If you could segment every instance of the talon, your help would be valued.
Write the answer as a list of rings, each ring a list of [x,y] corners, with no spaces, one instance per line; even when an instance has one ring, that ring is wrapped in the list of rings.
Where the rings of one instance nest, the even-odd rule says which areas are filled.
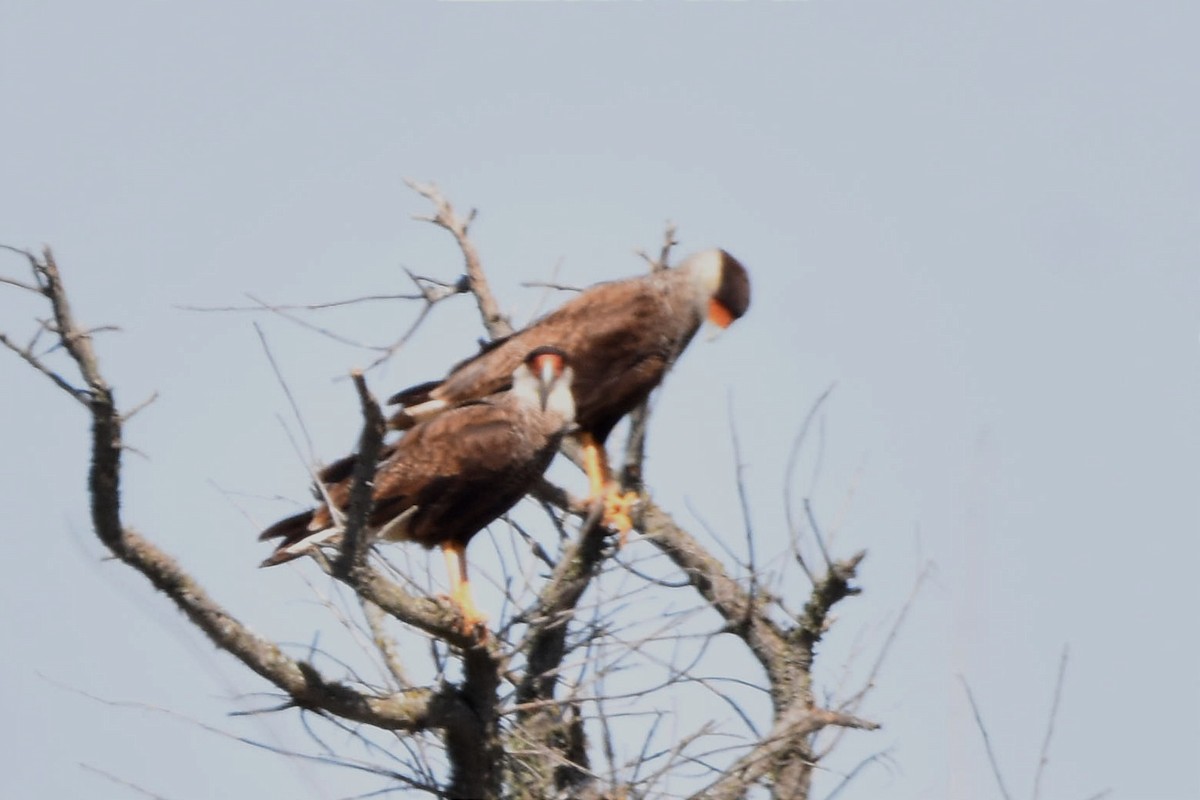
[[[462,615],[461,632],[466,636],[480,643],[488,641],[489,636],[489,630],[487,626],[488,618],[478,611],[470,612],[465,609],[460,608],[459,610]]]
[[[603,499],[603,515],[601,524],[618,532],[618,548],[624,547],[627,542],[629,531],[633,528],[632,510],[640,496],[634,492],[621,493],[619,485],[613,478],[603,446],[589,433],[581,433],[579,437],[583,450],[584,468],[589,480],[589,488],[588,505]]]
[[[487,640],[489,633],[487,626],[488,617],[472,605],[468,607],[457,598],[449,594],[439,592],[434,595],[435,599],[452,607],[460,617],[459,631],[465,636],[482,642]]]
[[[638,493],[630,491],[622,494],[617,486],[613,483],[604,497],[604,516],[601,523],[618,532],[617,549],[623,548],[627,543],[629,533],[633,526],[632,513],[636,503],[640,500]]]

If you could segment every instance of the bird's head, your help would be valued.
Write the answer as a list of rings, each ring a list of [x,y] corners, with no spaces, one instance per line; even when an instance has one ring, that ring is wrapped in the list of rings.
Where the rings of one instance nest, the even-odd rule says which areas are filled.
[[[555,413],[563,417],[564,423],[573,422],[575,413],[574,399],[571,390],[573,371],[567,362],[567,354],[555,346],[541,346],[530,351],[513,375],[513,392],[545,411]]]
[[[721,329],[727,328],[733,321],[742,317],[750,305],[750,284],[747,271],[741,263],[726,251],[719,249],[711,249],[692,254],[679,265],[678,269],[690,276],[697,293],[697,300],[706,319]]]

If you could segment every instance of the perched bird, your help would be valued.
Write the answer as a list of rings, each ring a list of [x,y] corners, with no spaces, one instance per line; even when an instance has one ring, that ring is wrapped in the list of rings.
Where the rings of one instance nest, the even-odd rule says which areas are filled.
[[[575,407],[571,387],[573,373],[562,350],[552,347],[530,347],[511,371],[511,391],[457,407],[417,425],[381,452],[373,480],[373,506],[366,520],[368,533],[389,541],[415,541],[429,548],[439,546],[445,555],[453,600],[462,613],[465,633],[486,621],[471,598],[465,552],[468,542],[480,530],[513,507],[548,466],[574,419]],[[319,476],[327,503],[275,523],[260,535],[260,541],[282,537],[274,553],[261,564],[267,567],[294,559],[320,543],[329,543],[343,532],[342,520],[349,504],[355,455],[331,464]]]
[[[694,253],[676,267],[633,278],[595,285],[552,312],[510,336],[485,344],[479,353],[454,366],[445,378],[405,389],[388,400],[402,405],[389,424],[401,430],[466,403],[509,389],[513,369],[531,348],[547,345],[569,352],[575,375],[573,386],[576,405],[577,438],[582,444],[591,500],[605,497],[605,523],[625,533],[631,526],[630,510],[636,495],[621,495],[610,470],[604,444],[613,427],[656,388],[706,318],[722,329],[745,313],[751,300],[747,270],[726,251],[717,249]]]

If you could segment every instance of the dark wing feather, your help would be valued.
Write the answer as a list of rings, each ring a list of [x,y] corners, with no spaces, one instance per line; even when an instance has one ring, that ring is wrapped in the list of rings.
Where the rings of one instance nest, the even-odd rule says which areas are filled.
[[[336,484],[349,479],[352,475],[359,454],[353,453],[332,462],[324,467],[318,474],[318,479],[325,484]],[[377,463],[382,463],[392,456],[396,449],[397,443],[383,445],[380,450]],[[316,493],[320,498],[320,492]]]
[[[259,542],[279,537],[283,537],[286,541],[280,546],[285,546],[291,541],[298,540],[309,532],[308,526],[313,517],[313,510],[308,510],[276,522],[259,535]]]
[[[431,392],[443,384],[445,379],[429,381],[401,390],[389,398],[387,404],[393,404],[414,405],[431,399]],[[511,339],[516,334],[511,334],[489,341],[480,341],[480,348],[478,352],[454,364],[447,373],[448,376],[486,354],[501,346]]]
[[[442,380],[434,380],[412,386],[398,392],[389,398],[387,404],[396,404],[413,405],[430,399],[429,393],[441,384]]]

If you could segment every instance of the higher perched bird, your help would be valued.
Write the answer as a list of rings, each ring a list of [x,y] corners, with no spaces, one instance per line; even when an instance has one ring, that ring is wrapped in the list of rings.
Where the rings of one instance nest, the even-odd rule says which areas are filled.
[[[429,548],[440,545],[446,558],[452,598],[462,613],[465,633],[487,620],[472,601],[465,557],[466,545],[477,532],[513,507],[548,466],[574,419],[575,407],[571,389],[572,368],[567,365],[563,351],[552,347],[527,348],[510,372],[511,392],[460,406],[417,425],[381,453],[373,481],[373,507],[367,518],[367,530],[382,539],[415,541]],[[331,464],[319,476],[327,496],[340,513],[334,515],[326,504],[279,521],[259,535],[261,540],[283,537],[273,554],[262,563],[264,567],[286,562],[341,534],[343,517],[348,507],[355,455]]]
[[[676,267],[637,277],[595,285],[552,312],[510,336],[486,344],[479,353],[454,366],[445,378],[405,389],[388,400],[403,405],[389,423],[401,430],[466,403],[507,390],[513,368],[531,348],[548,345],[568,352],[575,375],[576,420],[590,486],[590,499],[605,498],[605,523],[625,533],[631,526],[630,509],[635,495],[621,495],[609,468],[604,444],[614,425],[655,389],[706,318],[723,329],[746,312],[750,301],[750,285],[746,269],[725,250],[713,249],[692,254]]]

